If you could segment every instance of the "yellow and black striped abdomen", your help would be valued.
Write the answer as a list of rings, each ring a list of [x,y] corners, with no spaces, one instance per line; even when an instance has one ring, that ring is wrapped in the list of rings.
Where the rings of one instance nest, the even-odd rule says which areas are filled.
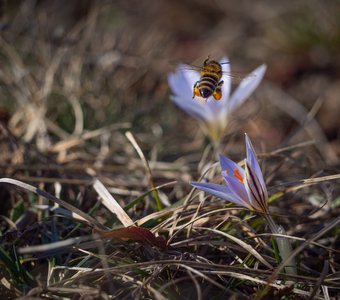
[[[198,88],[202,97],[205,98],[207,98],[211,96],[215,90],[219,82],[220,78],[216,73],[215,73],[208,72],[201,76],[201,77],[198,84]]]

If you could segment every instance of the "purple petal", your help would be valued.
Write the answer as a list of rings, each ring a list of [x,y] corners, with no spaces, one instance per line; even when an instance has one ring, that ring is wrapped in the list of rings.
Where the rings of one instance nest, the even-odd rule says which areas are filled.
[[[229,201],[238,205],[245,206],[241,198],[240,200],[239,197],[231,192],[227,186],[223,185],[207,183],[192,182],[191,185],[199,189],[217,197],[225,200]]]
[[[262,65],[259,67],[250,74],[245,78],[242,80],[238,87],[230,98],[228,108],[229,113],[235,109],[239,106],[250,96],[260,83],[263,77],[266,70],[266,65]]]
[[[257,157],[251,142],[250,139],[246,133],[245,135],[246,143],[246,147],[247,159],[246,159],[248,163],[254,171],[256,175],[259,180],[263,190],[266,190],[266,184],[265,184],[261,169],[258,162]]]
[[[226,171],[226,175],[231,176],[235,176],[233,175],[236,169],[237,169],[243,179],[244,178],[245,174],[244,170],[236,163],[227,157],[221,154],[219,156],[220,164],[222,172]]]
[[[251,201],[251,204],[254,209],[255,210],[260,212],[267,213],[268,211],[268,200],[267,191],[263,189],[254,171],[248,162],[246,162],[246,175],[245,188],[247,192],[248,196]]]
[[[251,203],[250,202],[248,198],[248,194],[243,183],[234,177],[226,176],[223,174],[222,174],[227,184],[227,186],[232,193],[236,196],[239,202],[239,204],[250,209],[252,209]]]

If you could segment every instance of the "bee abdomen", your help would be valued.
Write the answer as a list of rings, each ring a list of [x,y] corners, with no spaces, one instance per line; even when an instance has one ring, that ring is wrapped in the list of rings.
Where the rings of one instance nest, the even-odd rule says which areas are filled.
[[[200,84],[207,83],[212,85],[215,86],[218,84],[219,78],[216,74],[210,73],[212,74],[206,74],[202,75],[200,80]]]
[[[219,76],[213,73],[209,73],[209,74],[203,74],[199,82],[199,89],[202,97],[206,98],[212,95],[218,84],[219,78]]]

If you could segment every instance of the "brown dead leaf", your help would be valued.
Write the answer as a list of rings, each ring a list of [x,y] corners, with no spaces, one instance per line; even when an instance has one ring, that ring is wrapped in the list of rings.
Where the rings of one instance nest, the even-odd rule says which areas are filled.
[[[162,237],[157,237],[148,229],[140,227],[135,226],[131,226],[131,227],[115,229],[113,230],[104,230],[96,228],[92,231],[98,234],[103,237],[115,238],[127,241],[134,241],[164,249],[166,248],[166,240]]]

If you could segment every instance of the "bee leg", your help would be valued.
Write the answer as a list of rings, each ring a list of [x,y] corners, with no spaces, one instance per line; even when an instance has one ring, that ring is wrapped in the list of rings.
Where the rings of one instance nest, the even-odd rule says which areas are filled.
[[[222,96],[222,86],[224,82],[225,81],[220,81],[217,86],[214,92],[213,91],[213,96],[215,100],[220,100]]]
[[[195,96],[201,96],[200,93],[198,86],[199,82],[198,80],[194,85],[193,90],[193,97],[192,97],[194,100]]]

